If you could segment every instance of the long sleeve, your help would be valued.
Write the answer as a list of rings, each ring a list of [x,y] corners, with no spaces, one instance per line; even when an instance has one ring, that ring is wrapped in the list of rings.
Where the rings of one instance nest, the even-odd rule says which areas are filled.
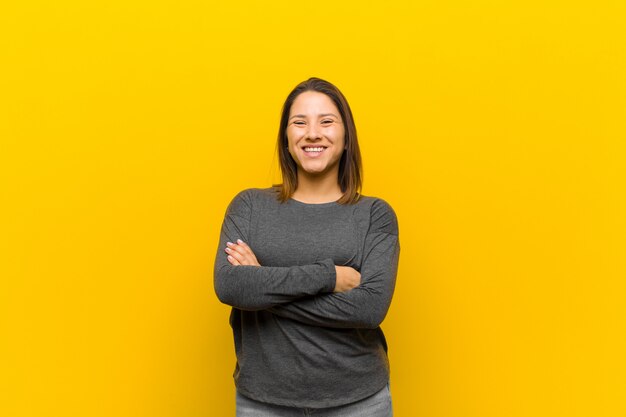
[[[316,295],[300,299],[267,309],[274,314],[315,326],[341,328],[377,328],[384,319],[390,305],[396,281],[400,249],[397,217],[391,206],[382,199],[377,199],[372,205],[369,229],[365,239],[364,256],[361,267],[361,285],[347,292]]]
[[[253,212],[251,188],[240,192],[235,196],[229,205],[221,228],[220,239],[214,266],[214,287],[217,297],[221,302],[243,310],[261,310],[307,296],[333,291],[336,283],[336,272],[334,263],[331,258],[325,259],[312,264],[286,267],[280,267],[241,265],[231,265],[224,250],[227,241],[234,242],[239,238],[245,242],[249,242],[250,232],[250,220]]]

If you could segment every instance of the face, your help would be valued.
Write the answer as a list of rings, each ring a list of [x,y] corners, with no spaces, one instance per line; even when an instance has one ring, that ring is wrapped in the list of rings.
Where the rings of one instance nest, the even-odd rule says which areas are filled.
[[[288,140],[289,152],[297,164],[299,173],[303,171],[315,175],[327,173],[338,169],[338,165],[345,146],[345,131],[343,121],[336,106],[330,97],[325,94],[314,91],[305,91],[297,96],[291,107],[286,131]]]

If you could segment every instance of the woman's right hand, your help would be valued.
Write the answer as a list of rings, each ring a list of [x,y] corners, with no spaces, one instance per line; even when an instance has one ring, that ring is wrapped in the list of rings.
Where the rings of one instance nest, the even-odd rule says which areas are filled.
[[[352,267],[335,265],[336,271],[336,285],[334,291],[335,293],[340,292],[345,292],[355,288],[360,285],[361,278],[361,274]]]

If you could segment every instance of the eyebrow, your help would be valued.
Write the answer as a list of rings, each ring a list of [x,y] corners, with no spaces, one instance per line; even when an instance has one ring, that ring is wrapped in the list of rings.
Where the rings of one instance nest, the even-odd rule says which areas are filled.
[[[332,113],[323,113],[325,114],[320,114],[319,117],[333,116],[337,118],[339,117]],[[288,119],[291,120],[292,118],[299,117],[306,117],[306,115],[302,114],[297,114],[292,116]]]

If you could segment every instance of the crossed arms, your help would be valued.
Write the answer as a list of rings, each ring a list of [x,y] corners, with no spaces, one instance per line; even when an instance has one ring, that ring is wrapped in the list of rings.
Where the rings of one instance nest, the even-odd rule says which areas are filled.
[[[376,199],[372,205],[370,226],[365,239],[364,253],[360,271],[360,285],[346,291],[337,291],[339,267],[329,258],[307,265],[283,267],[259,266],[258,262],[247,265],[229,261],[225,250],[227,242],[248,241],[250,220],[252,212],[250,190],[243,190],[229,204],[222,226],[214,270],[214,285],[216,293],[221,302],[242,310],[266,310],[276,315],[311,325],[340,328],[377,328],[386,316],[395,286],[400,249],[396,216],[390,205],[381,199]],[[246,248],[255,260],[252,250],[244,243],[238,249]]]

